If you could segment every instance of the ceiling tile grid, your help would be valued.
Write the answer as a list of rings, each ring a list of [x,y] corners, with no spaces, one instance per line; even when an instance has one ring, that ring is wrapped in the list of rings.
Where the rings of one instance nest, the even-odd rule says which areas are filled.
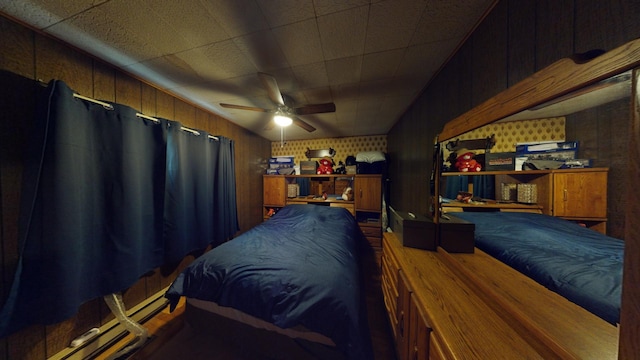
[[[73,0],[0,0],[0,11],[98,57],[162,89],[215,113],[272,141],[280,140],[280,129],[267,126],[276,107],[258,78],[258,72],[268,73],[276,79],[280,91],[294,101],[293,108],[313,104],[335,103],[336,112],[304,115],[298,117],[317,129],[313,133],[293,125],[285,131],[289,139],[306,139],[386,134],[432,77],[457,48],[486,12],[495,5],[495,0],[184,0]],[[268,112],[223,108],[220,103],[262,108]]]

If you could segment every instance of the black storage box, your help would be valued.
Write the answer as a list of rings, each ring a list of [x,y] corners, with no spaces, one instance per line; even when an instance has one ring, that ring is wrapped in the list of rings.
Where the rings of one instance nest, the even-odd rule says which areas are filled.
[[[442,248],[451,253],[473,253],[475,245],[474,235],[475,229],[475,224],[462,219],[448,213],[440,217],[439,230],[439,244]]]
[[[356,162],[356,174],[385,174],[387,169],[387,161],[376,161],[371,163],[363,162]]]
[[[436,227],[431,218],[418,214],[411,215],[407,212],[397,211],[391,208],[391,228],[396,236],[403,246],[428,250],[436,250]]]
[[[489,171],[515,170],[516,168],[515,162],[516,152],[510,152],[508,153],[486,153],[484,161],[485,163],[484,170]]]
[[[317,170],[317,165],[319,164],[315,161],[301,161],[300,164],[300,174],[316,174]]]

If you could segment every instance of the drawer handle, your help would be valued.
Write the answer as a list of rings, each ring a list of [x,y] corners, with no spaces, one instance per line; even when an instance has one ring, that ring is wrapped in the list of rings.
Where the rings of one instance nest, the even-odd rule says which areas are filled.
[[[563,199],[564,201],[568,201],[568,191],[567,189],[563,189]]]

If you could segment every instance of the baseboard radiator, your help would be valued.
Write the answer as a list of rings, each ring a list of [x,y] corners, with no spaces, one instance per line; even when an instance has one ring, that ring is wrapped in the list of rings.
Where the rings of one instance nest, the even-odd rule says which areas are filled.
[[[138,342],[144,342],[148,336],[146,329],[140,325],[161,311],[168,305],[168,300],[163,296],[168,288],[165,288],[129,310],[125,314],[123,305],[120,297],[113,294],[105,298],[105,300],[116,317],[115,319],[103,325],[99,329],[99,334],[79,347],[68,347],[53,356],[48,360],[84,360],[94,358],[105,350],[112,346],[130,333],[134,333],[138,338]]]

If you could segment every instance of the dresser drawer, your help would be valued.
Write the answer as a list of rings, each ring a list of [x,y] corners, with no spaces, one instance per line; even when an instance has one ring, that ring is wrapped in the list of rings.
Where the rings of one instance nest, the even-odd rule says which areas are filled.
[[[372,237],[381,238],[381,228],[378,226],[363,226],[361,225],[360,227],[363,233],[367,238]]]

